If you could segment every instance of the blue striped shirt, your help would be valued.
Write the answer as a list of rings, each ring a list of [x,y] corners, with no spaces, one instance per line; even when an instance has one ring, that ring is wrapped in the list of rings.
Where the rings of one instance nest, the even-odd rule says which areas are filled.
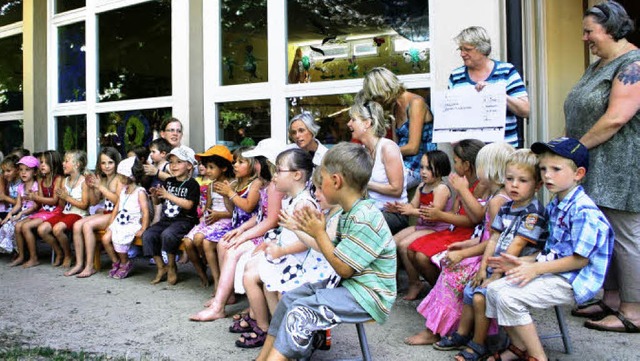
[[[556,197],[548,204],[546,209],[549,217],[550,234],[543,253],[554,253],[556,258],[568,257],[575,253],[588,259],[588,264],[581,269],[560,273],[572,286],[576,303],[581,304],[593,298],[602,286],[604,281],[606,271],[612,254],[614,241],[614,233],[608,221],[600,210],[584,191],[583,186],[578,186],[560,201]]]
[[[494,67],[491,73],[485,82],[490,83],[504,83],[507,95],[517,98],[527,97],[528,94],[522,79],[520,75],[512,64],[492,59],[494,62]],[[476,82],[471,79],[466,65],[453,70],[449,78],[449,89],[467,86],[475,86]],[[505,141],[516,147],[518,146],[518,139],[517,120],[515,115],[508,108],[506,112],[505,137]]]

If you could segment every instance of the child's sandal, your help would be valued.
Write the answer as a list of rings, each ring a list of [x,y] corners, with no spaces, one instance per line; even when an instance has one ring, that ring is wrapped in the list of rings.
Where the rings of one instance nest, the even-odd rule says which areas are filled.
[[[117,272],[120,267],[120,263],[121,262],[117,261],[112,264],[112,267],[108,274],[109,277],[113,278],[114,276]]]
[[[458,350],[465,346],[470,340],[470,336],[463,336],[455,332],[452,335],[443,337],[441,340],[433,344],[433,347],[438,350],[443,351]]]
[[[235,343],[237,347],[244,348],[254,348],[263,346],[265,341],[267,337],[267,332],[262,330],[257,326],[253,328],[252,332],[244,333],[242,335],[243,340],[236,340]]]
[[[470,352],[465,349],[458,353],[454,358],[458,361],[477,361],[483,359],[486,355],[486,350],[485,346],[476,343],[470,340],[465,347],[468,348],[472,351]]]
[[[501,358],[501,354],[507,351],[509,351],[515,355],[518,359],[519,360],[536,361],[535,358],[530,357],[526,351],[527,350],[522,350],[512,344],[510,344],[507,348],[497,352],[492,355],[494,361],[498,361],[502,360]]]
[[[128,263],[120,266],[120,267],[114,275],[113,278],[118,279],[123,279],[127,277],[133,268],[133,264],[130,260]]]
[[[250,332],[257,326],[257,322],[251,318],[248,314],[244,314],[239,320],[234,321],[232,325],[229,328],[229,332],[234,333],[245,333]],[[246,322],[248,326],[244,327],[241,325],[242,321]]]

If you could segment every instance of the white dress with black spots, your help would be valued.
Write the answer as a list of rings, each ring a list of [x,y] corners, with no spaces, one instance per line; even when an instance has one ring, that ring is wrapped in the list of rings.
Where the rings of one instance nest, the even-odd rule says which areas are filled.
[[[142,227],[141,223],[142,213],[139,201],[139,192],[146,192],[144,188],[137,186],[131,194],[126,194],[126,188],[121,191],[119,198],[120,201],[117,214],[113,222],[109,227],[112,233],[112,242],[114,245],[125,246],[130,245],[133,241],[136,234]]]

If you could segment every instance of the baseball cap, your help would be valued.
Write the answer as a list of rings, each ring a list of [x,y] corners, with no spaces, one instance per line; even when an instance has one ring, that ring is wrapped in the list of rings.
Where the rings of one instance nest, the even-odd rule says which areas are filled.
[[[195,157],[195,153],[191,148],[184,146],[178,146],[180,147],[173,148],[169,154],[167,158],[170,158],[171,156],[175,156],[182,161],[190,162],[191,164],[195,165],[196,163]]]
[[[118,164],[117,169],[117,173],[122,175],[128,178],[133,176],[132,175],[132,168],[135,162],[136,158],[137,157],[133,156],[123,160]]]
[[[246,158],[250,158],[258,156],[263,156],[267,158],[272,164],[275,164],[277,156],[287,147],[284,142],[277,140],[273,138],[268,138],[263,140],[262,140],[251,150],[243,152],[242,156]]]
[[[18,162],[18,164],[23,164],[30,168],[35,168],[39,167],[40,163],[38,159],[36,157],[29,155],[30,156],[25,156],[21,158]]]
[[[196,154],[195,157],[198,161],[203,157],[218,156],[227,160],[230,162],[233,162],[233,158],[232,154],[226,146],[222,145],[215,145],[211,147],[205,152]]]
[[[589,154],[586,147],[576,139],[565,137],[560,137],[552,140],[547,143],[539,142],[532,144],[531,149],[535,154],[540,154],[548,151],[550,152],[571,160],[579,167],[583,167],[588,170],[589,160]]]

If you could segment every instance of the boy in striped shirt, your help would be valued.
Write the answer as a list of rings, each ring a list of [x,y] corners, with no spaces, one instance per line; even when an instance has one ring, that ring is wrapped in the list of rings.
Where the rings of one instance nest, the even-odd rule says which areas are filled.
[[[387,320],[396,296],[396,248],[390,231],[380,211],[374,206],[372,201],[362,199],[373,168],[371,157],[362,146],[352,143],[340,143],[327,152],[320,168],[322,179],[322,191],[328,203],[340,204],[344,210],[339,220],[336,238],[331,241],[325,231],[325,216],[316,210],[306,209],[295,214],[296,228],[309,234],[316,240],[318,248],[343,280],[338,287],[326,290],[324,282],[302,286],[283,295],[273,316],[263,349],[257,360],[284,360],[288,358],[299,359],[309,357],[313,350],[312,343],[315,332],[333,327],[340,323],[361,323],[372,319],[381,324]]]

